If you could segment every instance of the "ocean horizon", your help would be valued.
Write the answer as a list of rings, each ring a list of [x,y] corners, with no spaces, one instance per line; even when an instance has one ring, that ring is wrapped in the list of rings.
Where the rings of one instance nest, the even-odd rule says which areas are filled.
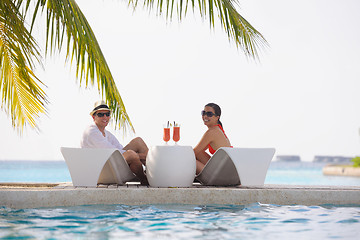
[[[339,186],[360,186],[360,177],[340,176],[324,176],[321,169],[330,163],[322,163],[306,161],[291,162],[273,161],[270,164],[264,184],[306,185]],[[43,183],[71,182],[71,177],[66,164],[64,160],[0,160],[0,182],[20,182]]]

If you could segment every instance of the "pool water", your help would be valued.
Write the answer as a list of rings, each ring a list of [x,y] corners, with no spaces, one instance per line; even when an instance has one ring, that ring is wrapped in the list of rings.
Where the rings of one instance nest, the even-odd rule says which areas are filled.
[[[0,207],[0,238],[5,239],[140,239],[277,239],[331,239],[335,238],[346,239],[358,239],[360,232],[360,206],[336,206],[332,205],[322,206],[283,206],[256,203],[247,205],[211,205],[207,206],[170,204],[166,205],[144,205],[138,206],[116,205],[96,205],[54,208],[24,209],[18,210]]]

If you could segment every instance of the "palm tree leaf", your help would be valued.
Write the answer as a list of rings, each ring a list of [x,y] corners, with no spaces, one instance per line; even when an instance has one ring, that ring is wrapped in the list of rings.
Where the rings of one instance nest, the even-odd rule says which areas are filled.
[[[2,0],[0,3],[0,69],[1,73],[0,84],[0,90],[2,97],[2,109],[11,116],[12,125],[21,134],[25,126],[28,124],[32,127],[38,129],[36,122],[41,113],[46,113],[46,109],[47,97],[40,85],[44,86],[42,82],[34,75],[33,70],[34,60],[40,63],[40,56],[37,45],[35,41],[27,30],[24,25],[24,20],[18,9],[19,5],[15,5],[11,0]]]
[[[24,17],[29,11],[33,15],[31,30],[39,12],[46,10],[46,21],[47,25],[46,36],[46,52],[51,54],[56,50],[60,50],[66,45],[66,59],[76,63],[76,73],[81,85],[85,81],[85,87],[97,85],[99,93],[106,99],[115,116],[116,124],[121,127],[134,129],[130,120],[111,73],[94,34],[86,19],[74,0],[0,0],[0,42],[1,80],[2,106],[5,104],[12,117],[14,125],[24,126],[27,122],[36,127],[36,119],[40,113],[45,112],[46,96],[40,86],[42,84],[33,73],[34,60],[41,63],[37,44],[24,26]],[[268,46],[264,37],[244,18],[238,13],[235,7],[239,2],[236,0],[143,0],[143,5],[151,11],[156,4],[156,11],[159,15],[166,14],[166,18],[172,20],[175,8],[180,22],[186,16],[188,9],[199,12],[202,18],[209,18],[210,29],[215,27],[215,14],[230,40],[234,40],[238,48],[242,49],[247,57],[258,59],[258,51]],[[138,5],[138,0],[128,0],[135,9]],[[20,15],[19,8],[24,5],[25,12]],[[30,3],[35,3],[34,8],[30,11]]]
[[[256,30],[246,19],[239,14],[234,5],[239,5],[238,0],[167,0],[165,7],[162,0],[143,0],[146,7],[150,10],[155,3],[157,6],[157,14],[161,15],[166,7],[166,17],[171,20],[174,8],[168,6],[176,4],[179,18],[179,22],[187,14],[187,10],[191,7],[194,13],[197,9],[203,19],[207,17],[209,18],[210,29],[215,27],[215,14],[217,11],[217,16],[222,28],[224,29],[227,34],[229,39],[235,41],[237,47],[243,50],[244,54],[248,57],[259,61],[259,51],[268,47],[268,43],[261,33]],[[134,8],[136,8],[138,0],[129,0],[129,5],[131,2]]]
[[[37,4],[41,6],[43,12],[46,8],[47,19],[46,52],[51,54],[56,48],[60,51],[66,38],[66,59],[76,63],[76,75],[81,84],[85,81],[85,87],[97,85],[99,93],[104,97],[112,110],[114,114],[115,124],[125,131],[129,128],[134,132],[134,128],[126,111],[125,107],[107,63],[94,34],[87,20],[74,0],[37,0]],[[34,19],[38,13],[35,11]]]

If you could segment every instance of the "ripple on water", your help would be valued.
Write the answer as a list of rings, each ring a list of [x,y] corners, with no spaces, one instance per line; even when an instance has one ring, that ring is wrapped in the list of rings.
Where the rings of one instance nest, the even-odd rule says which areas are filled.
[[[268,239],[291,238],[319,238],[323,239],[336,238],[356,238],[360,233],[360,206],[337,206],[333,205],[319,206],[303,206],[299,205],[289,206],[256,203],[247,205],[181,205],[177,204],[132,206],[122,205],[105,205],[31,209],[22,209],[18,210],[6,208],[0,208],[0,238],[25,239],[72,239],[76,238],[107,239],[129,238],[150,239],[166,238],[179,239],[230,239],[239,238],[243,239],[264,238]]]

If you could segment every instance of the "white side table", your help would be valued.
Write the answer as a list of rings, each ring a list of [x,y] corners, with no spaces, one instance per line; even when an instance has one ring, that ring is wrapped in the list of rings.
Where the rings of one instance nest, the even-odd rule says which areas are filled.
[[[196,161],[194,152],[192,146],[183,146],[175,145],[169,146],[166,145],[162,146],[154,146],[150,148],[147,156],[146,163],[146,175],[148,180],[151,187],[188,187],[192,186],[195,177],[196,171]]]

